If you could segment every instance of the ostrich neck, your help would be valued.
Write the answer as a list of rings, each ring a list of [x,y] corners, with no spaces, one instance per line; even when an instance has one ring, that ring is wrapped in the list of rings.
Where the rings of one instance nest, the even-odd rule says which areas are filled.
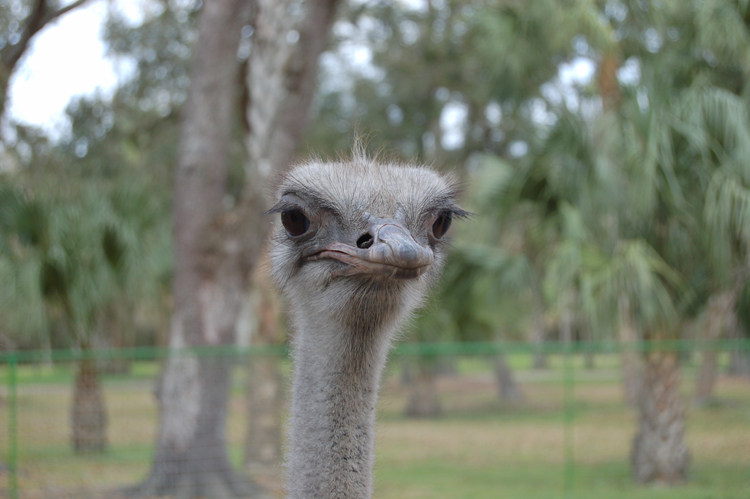
[[[290,438],[290,455],[287,468],[288,499],[369,499],[372,494],[372,472],[374,457],[374,436],[375,410],[381,374],[385,364],[393,328],[358,330],[340,325],[336,326],[316,324],[313,319],[303,319],[297,316],[297,329],[294,345],[295,368],[292,398]]]

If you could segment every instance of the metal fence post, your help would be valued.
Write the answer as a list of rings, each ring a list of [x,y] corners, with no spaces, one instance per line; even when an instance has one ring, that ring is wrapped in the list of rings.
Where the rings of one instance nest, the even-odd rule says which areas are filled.
[[[17,359],[15,355],[11,355],[9,359],[8,386],[8,435],[9,439],[8,460],[8,471],[9,473],[8,486],[9,499],[18,499],[18,458],[17,435]]]

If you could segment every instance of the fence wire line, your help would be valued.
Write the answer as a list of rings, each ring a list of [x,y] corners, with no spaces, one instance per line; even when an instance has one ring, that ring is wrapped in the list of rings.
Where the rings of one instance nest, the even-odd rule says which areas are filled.
[[[645,352],[660,351],[686,352],[693,351],[750,351],[750,339],[730,339],[726,340],[678,340],[644,341],[621,343],[613,341],[560,342],[552,341],[536,344],[521,342],[453,342],[431,343],[402,343],[396,346],[391,353],[392,357],[415,356],[437,356],[468,355],[473,356],[522,353],[562,354],[568,352],[572,354],[593,353],[619,353],[627,351]],[[117,348],[10,351],[0,352],[0,365],[7,364],[14,360],[18,363],[50,362],[67,362],[85,359],[106,360],[157,360],[173,356],[185,355],[192,356],[234,356],[238,357],[255,356],[289,356],[289,345],[278,345],[248,346],[223,345],[199,346],[175,348],[165,347],[129,347]]]

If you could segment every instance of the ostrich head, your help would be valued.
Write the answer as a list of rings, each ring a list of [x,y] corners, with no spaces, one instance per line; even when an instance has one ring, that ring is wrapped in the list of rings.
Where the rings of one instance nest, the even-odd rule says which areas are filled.
[[[424,167],[381,164],[356,154],[353,160],[334,162],[309,162],[295,167],[281,178],[277,192],[278,202],[270,212],[279,213],[281,221],[272,238],[271,264],[275,281],[287,297],[296,331],[293,350],[295,367],[289,437],[290,449],[287,467],[289,499],[368,499],[372,492],[375,408],[379,381],[393,335],[404,318],[419,304],[430,285],[436,280],[445,258],[446,233],[454,217],[466,214],[454,204],[455,188],[452,181]]]
[[[301,315],[363,334],[393,325],[417,306],[440,272],[445,258],[446,234],[453,218],[467,215],[454,202],[456,190],[454,181],[425,167],[385,164],[357,155],[353,160],[336,162],[311,162],[299,165],[282,177],[277,192],[278,202],[269,212],[282,214],[272,240],[271,259],[274,279],[288,299],[296,320],[301,320]]]

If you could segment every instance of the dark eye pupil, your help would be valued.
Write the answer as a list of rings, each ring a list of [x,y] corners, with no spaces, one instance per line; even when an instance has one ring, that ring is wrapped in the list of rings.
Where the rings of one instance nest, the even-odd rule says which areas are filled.
[[[282,224],[290,236],[299,236],[307,232],[310,226],[310,221],[301,210],[290,210],[282,212],[281,217]]]
[[[446,234],[451,224],[452,216],[452,212],[446,212],[441,214],[434,223],[432,228],[434,237],[440,239]]]

